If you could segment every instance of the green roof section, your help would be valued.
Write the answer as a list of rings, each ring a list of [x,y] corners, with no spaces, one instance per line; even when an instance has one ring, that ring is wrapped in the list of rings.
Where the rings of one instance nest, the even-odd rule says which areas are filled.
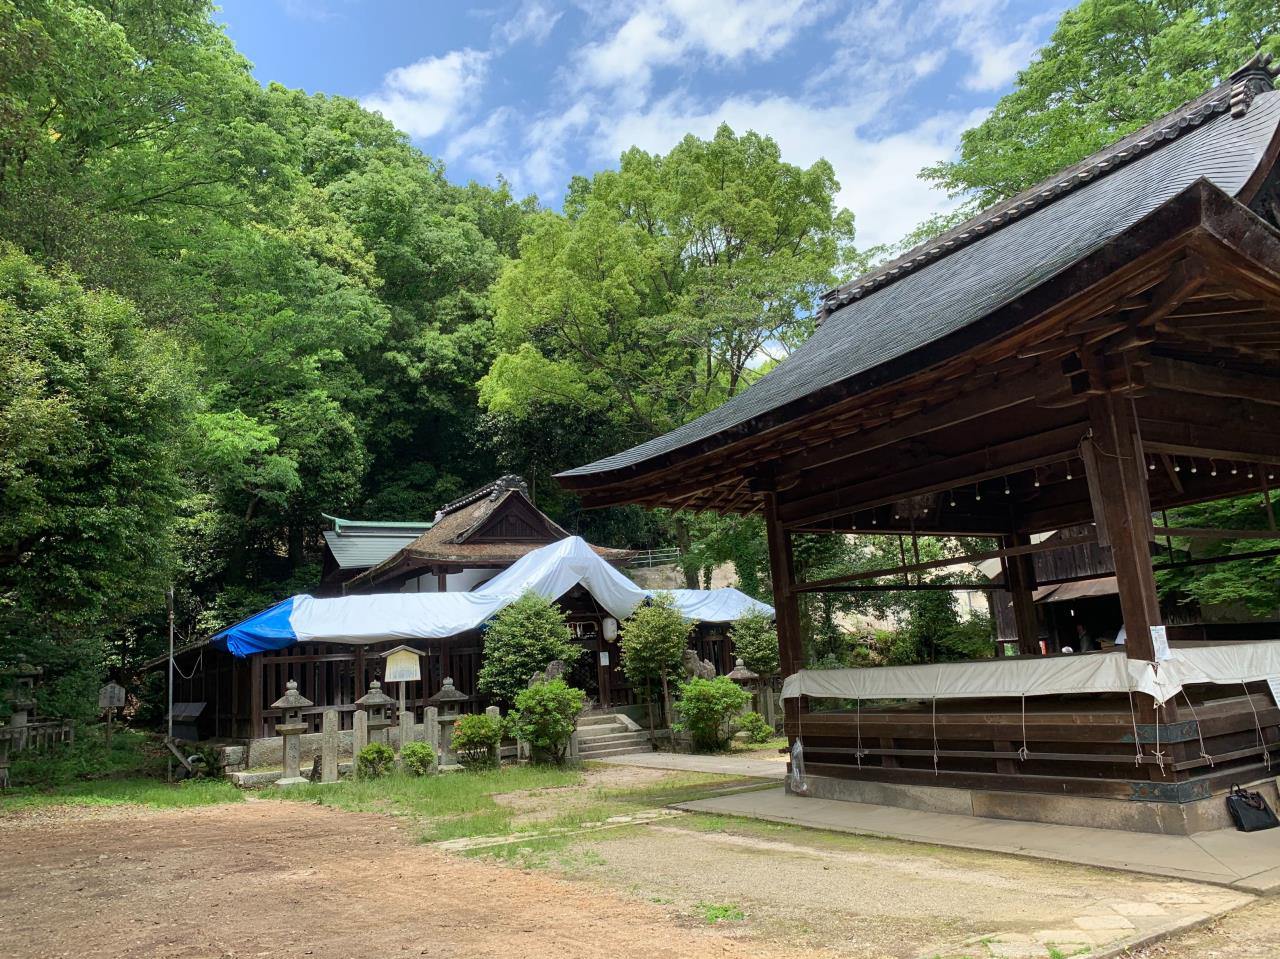
[[[321,513],[323,517],[333,523],[334,529],[324,531],[324,539],[339,568],[346,570],[358,570],[376,566],[400,550],[434,525],[432,521],[372,521],[347,519]]]

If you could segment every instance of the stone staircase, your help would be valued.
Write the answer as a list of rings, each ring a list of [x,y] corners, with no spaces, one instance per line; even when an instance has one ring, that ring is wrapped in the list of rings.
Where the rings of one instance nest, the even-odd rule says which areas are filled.
[[[610,756],[652,751],[652,743],[649,733],[625,715],[615,714],[598,714],[581,717],[577,722],[578,752],[580,760],[593,760]]]

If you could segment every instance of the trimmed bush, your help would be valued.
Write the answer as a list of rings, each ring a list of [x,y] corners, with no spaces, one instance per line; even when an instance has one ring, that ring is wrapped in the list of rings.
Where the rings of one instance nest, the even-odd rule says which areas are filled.
[[[571,687],[560,678],[552,681],[538,683],[520,692],[515,700],[515,709],[508,719],[511,729],[518,739],[530,743],[534,750],[560,765],[564,763],[577,716],[585,702],[585,693],[581,690]]]
[[[452,742],[461,764],[468,768],[485,768],[493,765],[492,754],[500,745],[504,732],[504,727],[502,721],[486,714],[468,714],[460,717],[455,723]]]
[[[680,695],[675,707],[679,720],[674,728],[690,733],[695,750],[714,750],[726,748],[730,737],[730,720],[751,701],[751,695],[724,675],[711,679],[692,678],[680,687]]]
[[[422,776],[430,774],[434,771],[437,757],[435,752],[431,745],[425,742],[415,741],[404,744],[401,750],[401,762],[404,770],[408,773],[415,776]]]
[[[517,601],[501,610],[493,619],[485,631],[483,642],[483,662],[477,678],[477,690],[503,706],[511,706],[519,692],[526,687],[534,674],[545,669],[552,661],[559,660],[571,665],[582,653],[582,648],[573,642],[563,612],[554,604],[533,593],[527,593]]]
[[[774,737],[774,730],[758,712],[747,712],[736,719],[733,724],[738,732],[745,733],[749,743],[759,744],[767,742]]]
[[[771,676],[779,672],[779,648],[776,630],[771,617],[762,613],[750,613],[737,621],[730,630],[736,656],[742,658],[745,666],[761,676]]]
[[[361,749],[356,758],[356,765],[359,778],[364,779],[376,779],[385,776],[394,767],[395,755],[391,747],[385,743],[375,742],[367,745]]]

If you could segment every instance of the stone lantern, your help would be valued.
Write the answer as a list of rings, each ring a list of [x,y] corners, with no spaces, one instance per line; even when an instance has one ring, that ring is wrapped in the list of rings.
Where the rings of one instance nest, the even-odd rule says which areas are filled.
[[[726,676],[752,694],[753,704],[753,709],[759,712],[760,675],[745,666],[743,659],[738,657],[734,668]]]
[[[30,665],[23,656],[18,656],[13,666],[0,673],[0,679],[7,675],[11,681],[11,687],[8,693],[11,711],[8,723],[11,730],[12,744],[16,752],[22,750],[26,743],[26,730],[30,717],[36,706],[35,689],[35,681],[43,672],[42,668]]]
[[[370,741],[385,742],[387,737],[386,731],[393,723],[388,709],[395,704],[395,700],[383,692],[379,681],[375,678],[370,684],[368,693],[356,701],[356,705],[368,713],[367,727],[370,733]]]
[[[462,703],[468,701],[469,697],[454,687],[453,678],[445,677],[440,690],[426,701],[429,708],[434,707],[438,712],[436,719],[439,730],[439,753],[441,766],[457,766],[457,758],[452,746],[453,726],[461,715]]]
[[[284,776],[275,782],[277,786],[286,786],[308,782],[300,775],[301,735],[308,728],[303,719],[302,710],[314,704],[298,692],[298,683],[291,679],[287,682],[285,695],[270,705],[274,709],[280,709],[282,713],[275,726],[276,733],[283,737]]]

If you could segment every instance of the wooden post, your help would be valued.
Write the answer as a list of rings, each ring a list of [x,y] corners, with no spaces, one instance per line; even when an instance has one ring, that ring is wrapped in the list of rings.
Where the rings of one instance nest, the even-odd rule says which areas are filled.
[[[1085,457],[1101,544],[1108,544],[1113,558],[1126,634],[1125,652],[1130,660],[1154,661],[1154,648],[1150,629],[1160,623],[1159,605],[1149,547],[1151,516],[1146,487],[1147,479],[1131,403],[1127,398],[1109,392],[1089,397],[1088,408],[1096,455]]]
[[[795,581],[793,556],[789,535],[778,519],[776,492],[766,491],[764,495],[764,517],[766,526],[781,670],[784,677],[791,675],[803,667],[803,645],[797,596],[793,589]],[[784,700],[784,719],[789,720],[798,718],[802,704],[800,699]]]
[[[250,660],[250,700],[251,718],[250,723],[251,739],[261,738],[267,735],[264,728],[263,709],[264,704],[263,685],[263,673],[262,654],[254,654]]]
[[[1011,598],[1018,638],[1019,653],[1026,655],[1040,655],[1038,619],[1033,596],[1035,585],[1034,562],[1031,554],[1008,556],[1005,561],[1008,589]],[[1030,537],[1022,532],[1002,537],[1002,546],[1009,548],[1030,545]]]

